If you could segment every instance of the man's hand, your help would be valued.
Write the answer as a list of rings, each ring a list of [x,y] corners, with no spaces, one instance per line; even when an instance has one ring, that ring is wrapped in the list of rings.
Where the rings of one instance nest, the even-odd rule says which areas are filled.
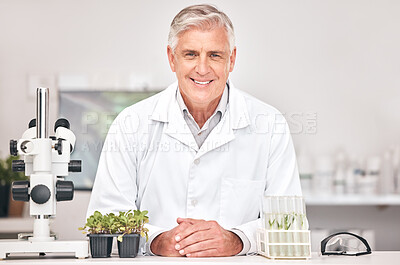
[[[150,247],[152,252],[157,255],[166,256],[182,256],[175,247],[176,243],[176,238],[175,240],[176,235],[181,233],[186,230],[189,226],[191,226],[192,225],[187,222],[180,222],[179,225],[172,229],[168,231],[162,233],[155,238],[153,240]]]
[[[222,228],[216,221],[209,221],[186,218],[177,218],[179,225],[185,224],[185,229],[179,229],[175,236],[176,243],[175,244],[175,248],[179,253],[181,255],[185,255],[188,257],[205,257],[228,256],[236,255],[242,250],[243,244],[240,238],[235,234]],[[187,224],[191,224],[188,227]]]

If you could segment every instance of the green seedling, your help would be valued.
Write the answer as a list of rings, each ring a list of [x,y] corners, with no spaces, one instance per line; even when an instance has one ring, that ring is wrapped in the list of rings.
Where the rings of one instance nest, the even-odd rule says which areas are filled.
[[[100,211],[95,211],[94,214],[87,218],[87,221],[84,227],[80,227],[79,230],[84,230],[83,233],[96,234],[112,234],[116,232],[117,230],[115,226],[116,216],[112,213],[104,215],[99,212]]]
[[[123,237],[126,234],[140,234],[141,236],[146,238],[146,242],[148,239],[148,229],[143,226],[150,221],[147,215],[148,211],[132,210],[134,211],[130,210],[126,212],[119,212],[119,216],[117,218],[116,227],[120,233],[123,233],[116,239],[122,243]]]
[[[104,215],[97,211],[87,219],[85,226],[77,229],[83,230],[83,233],[96,234],[120,234],[118,237],[118,241],[122,242],[124,234],[139,234],[144,237],[148,240],[148,229],[143,226],[150,221],[147,215],[148,211],[132,210],[126,211],[128,212],[120,211],[118,215],[116,215],[113,213],[109,213]]]

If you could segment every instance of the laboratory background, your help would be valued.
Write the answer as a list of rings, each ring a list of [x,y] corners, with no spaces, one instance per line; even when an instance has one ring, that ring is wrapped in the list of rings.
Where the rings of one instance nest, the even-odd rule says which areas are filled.
[[[362,0],[240,1],[206,1],[214,4],[230,16],[235,28],[237,52],[236,66],[229,79],[240,89],[279,109],[288,121],[294,142],[311,231],[313,251],[317,251],[321,240],[335,231],[352,231],[366,238],[374,250],[400,250],[400,8],[400,0]],[[50,125],[60,116],[70,119],[72,131],[78,136],[73,159],[82,159],[83,173],[69,176],[76,186],[74,201],[57,203],[57,217],[50,228],[64,240],[86,238],[77,228],[83,225],[102,142],[113,119],[124,107],[164,89],[176,79],[168,64],[166,49],[169,26],[176,13],[188,5],[203,2],[182,0],[165,1],[111,0],[37,0],[0,0],[0,158],[5,159],[9,156],[9,140],[20,138],[31,119],[35,117],[36,87],[50,87]],[[17,233],[32,231],[32,223],[27,206],[23,202],[19,212],[11,211],[0,219],[0,238],[15,238]],[[18,207],[11,203],[10,210]]]

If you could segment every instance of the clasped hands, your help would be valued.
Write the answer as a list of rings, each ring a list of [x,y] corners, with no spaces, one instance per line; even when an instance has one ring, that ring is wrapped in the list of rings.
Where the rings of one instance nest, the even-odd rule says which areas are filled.
[[[187,218],[178,218],[177,221],[178,225],[174,228],[159,235],[151,242],[151,250],[154,254],[164,256],[205,257],[230,256],[238,254],[243,249],[243,244],[240,238],[232,232],[224,229],[215,221],[209,221]]]

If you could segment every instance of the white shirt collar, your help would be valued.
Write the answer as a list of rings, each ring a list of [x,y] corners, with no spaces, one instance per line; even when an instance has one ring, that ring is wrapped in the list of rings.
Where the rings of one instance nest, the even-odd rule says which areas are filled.
[[[174,120],[175,116],[170,114],[174,113],[174,108],[180,113],[180,109],[176,99],[176,95],[178,87],[178,82],[175,82],[166,89],[162,91],[157,95],[157,99],[150,119],[162,122],[170,122]],[[229,88],[229,106],[227,106],[227,112],[230,112],[230,125],[232,129],[238,129],[246,127],[250,124],[250,120],[247,109],[247,104],[244,95],[245,93],[235,88],[233,84],[228,80]],[[182,119],[183,123],[185,121]]]
[[[225,112],[229,101],[229,86],[230,85],[226,84],[223,92],[217,107],[212,116],[219,111],[221,113],[221,117]],[[190,113],[185,103],[184,102],[182,95],[181,95],[179,87],[178,87],[177,91],[176,96],[177,101],[183,115],[186,110],[189,115]]]

